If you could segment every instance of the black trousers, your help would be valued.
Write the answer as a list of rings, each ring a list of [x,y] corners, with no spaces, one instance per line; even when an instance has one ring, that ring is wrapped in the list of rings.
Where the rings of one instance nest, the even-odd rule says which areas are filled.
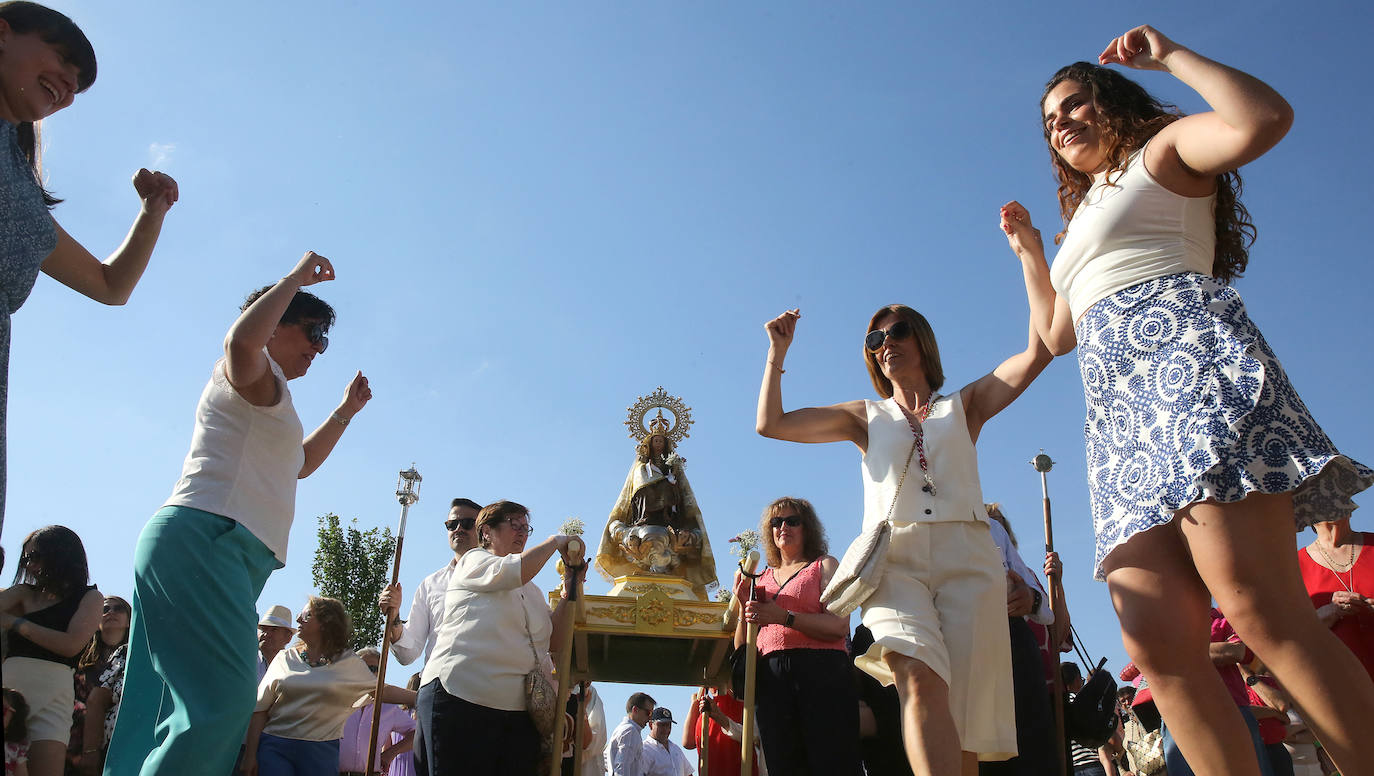
[[[474,704],[448,693],[436,678],[422,688],[417,699],[421,728],[428,744],[429,776],[537,776],[540,754],[539,735],[528,712],[492,709]]]
[[[1007,761],[979,763],[979,776],[1053,776],[1057,773],[1055,745],[1054,718],[1050,696],[1045,680],[1041,652],[1029,625],[1020,617],[1009,617],[1018,756]]]
[[[791,776],[862,776],[863,770],[859,737],[858,698],[852,675],[853,666],[848,654],[838,650],[810,649],[787,649],[759,657],[756,701],[758,722],[766,764],[770,773]]]

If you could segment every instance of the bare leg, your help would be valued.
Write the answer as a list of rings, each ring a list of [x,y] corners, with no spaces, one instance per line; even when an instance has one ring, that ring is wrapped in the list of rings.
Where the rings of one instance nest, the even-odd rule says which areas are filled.
[[[1293,699],[1305,719],[1346,776],[1369,776],[1374,773],[1374,761],[1368,756],[1368,733],[1374,725],[1374,684],[1351,651],[1320,623],[1302,584],[1295,548],[1291,494],[1254,494],[1235,504],[1202,503],[1180,512],[1178,522],[1199,574],[1242,640],[1270,668]]]
[[[883,656],[894,674],[902,711],[903,742],[914,776],[951,776],[976,773],[976,758],[973,759],[973,771],[964,770],[964,756],[960,751],[958,733],[950,710],[948,686],[942,678],[922,661],[890,651]]]
[[[29,752],[28,773],[32,776],[61,776],[65,766],[66,745],[57,741],[47,740],[38,740],[31,743]]]
[[[1260,772],[1249,732],[1209,656],[1211,597],[1194,568],[1177,526],[1178,521],[1137,534],[1108,557],[1107,582],[1122,628],[1123,645],[1148,681],[1157,705],[1193,771],[1200,776],[1259,776]]]

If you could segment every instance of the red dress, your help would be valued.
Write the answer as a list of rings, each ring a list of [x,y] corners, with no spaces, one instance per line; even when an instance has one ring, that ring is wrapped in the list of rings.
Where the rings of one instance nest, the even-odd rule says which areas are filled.
[[[1297,550],[1304,585],[1315,608],[1319,608],[1331,602],[1333,593],[1350,589],[1368,598],[1374,598],[1374,553],[1370,550],[1374,541],[1374,534],[1366,532],[1360,534],[1363,545],[1352,569],[1338,574],[1314,561],[1305,548]],[[1349,647],[1361,662],[1369,675],[1374,679],[1374,613],[1367,610],[1345,616],[1333,623],[1332,632]]]
[[[730,776],[736,776],[740,773],[742,762],[740,742],[730,738],[726,732],[712,719],[709,724],[708,770],[711,775],[723,774]],[[743,703],[727,692],[712,696],[717,706],[729,718],[737,722],[742,720]],[[699,718],[697,724],[692,726],[692,736],[693,748],[699,746],[699,735],[700,723]],[[758,766],[756,761],[752,769],[754,776],[758,775]]]

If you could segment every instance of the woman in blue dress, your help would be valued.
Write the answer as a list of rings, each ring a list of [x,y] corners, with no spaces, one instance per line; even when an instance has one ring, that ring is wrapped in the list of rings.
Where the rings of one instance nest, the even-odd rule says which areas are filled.
[[[90,87],[96,76],[96,59],[91,45],[79,28],[66,16],[33,2],[0,2],[0,525],[3,529],[5,482],[5,434],[11,318],[27,298],[40,270],[87,297],[112,306],[126,303],[150,259],[166,214],[178,197],[177,182],[163,173],[139,169],[132,183],[143,204],[126,239],[105,263],[100,261],[61,228],[48,212],[59,202],[41,185],[39,126],[45,118],[72,104],[75,95]]]
[[[1301,712],[1346,775],[1374,773],[1374,766],[1357,738],[1374,719],[1374,687],[1352,654],[1319,623],[1304,591],[1294,553],[1295,526],[1350,515],[1352,495],[1374,484],[1374,471],[1340,454],[1306,409],[1229,282],[1244,271],[1254,230],[1240,202],[1237,169],[1277,144],[1292,123],[1292,108],[1272,88],[1251,76],[1205,58],[1144,25],[1116,38],[1099,57],[1100,64],[1166,71],[1199,93],[1212,110],[1184,117],[1114,70],[1080,61],[1051,78],[1041,99],[1043,128],[1058,175],[1061,212],[1067,225],[1052,269],[1027,212],[1015,201],[1002,208],[1001,225],[1021,263],[1035,327],[1056,356],[1077,348],[1088,410],[1085,427],[1091,501],[1097,541],[1095,576],[1107,582],[1130,656],[1148,678],[1160,711],[1193,770],[1200,774],[1260,774],[1247,730],[1207,653],[1212,598],[1244,641],[1284,684]]]

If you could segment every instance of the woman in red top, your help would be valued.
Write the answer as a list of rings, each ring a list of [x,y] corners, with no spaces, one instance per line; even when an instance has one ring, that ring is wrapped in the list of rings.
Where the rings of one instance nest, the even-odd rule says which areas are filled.
[[[1317,536],[1313,542],[1297,553],[1304,585],[1321,621],[1330,627],[1335,635],[1352,650],[1370,676],[1374,679],[1374,559],[1362,550],[1374,537],[1373,533],[1352,531],[1349,517],[1339,520],[1315,523],[1312,527]]]
[[[747,623],[760,624],[757,643],[759,652],[757,709],[759,733],[769,773],[822,776],[859,776],[862,772],[857,691],[852,681],[852,665],[847,652],[848,619],[829,613],[819,599],[839,563],[827,553],[825,534],[811,504],[804,499],[785,497],[772,502],[763,512],[759,531],[768,567],[758,579],[759,601],[748,601],[748,588],[742,579],[735,596],[746,603],[734,637],[736,646],[745,642]]]

